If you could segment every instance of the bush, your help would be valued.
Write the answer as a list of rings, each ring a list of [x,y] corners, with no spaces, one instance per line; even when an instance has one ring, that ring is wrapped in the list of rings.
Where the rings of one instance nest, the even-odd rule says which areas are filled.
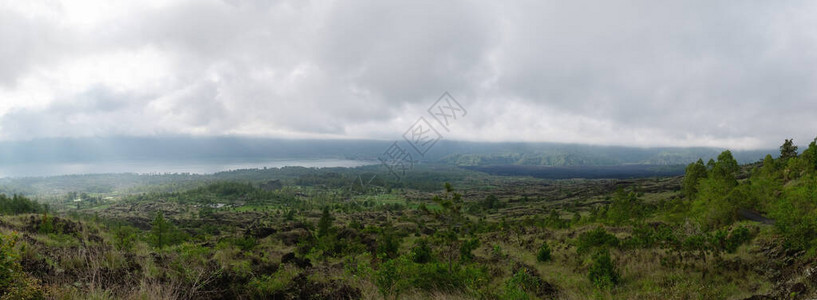
[[[433,258],[432,255],[432,251],[430,247],[427,239],[423,238],[416,241],[414,246],[411,250],[411,257],[413,262],[418,263],[426,263],[431,262]]]
[[[548,245],[547,242],[543,242],[539,249],[537,253],[537,261],[542,262],[546,262],[551,260],[551,250]]]
[[[606,249],[601,249],[595,253],[592,260],[592,264],[589,270],[588,277],[591,282],[598,288],[603,289],[609,288],[619,283],[619,275],[613,263],[608,250]]]
[[[479,247],[480,243],[479,238],[473,238],[468,240],[467,240],[462,243],[460,249],[460,260],[463,262],[469,262],[473,260],[474,256],[472,251]]]
[[[730,253],[734,253],[740,245],[744,244],[750,241],[752,237],[750,231],[745,227],[741,226],[734,229],[730,232],[728,237],[726,240],[726,252]]]
[[[30,276],[23,272],[19,261],[20,257],[19,252],[15,248],[18,238],[16,234],[7,235],[0,234],[0,299],[44,299],[44,294],[38,280]]]
[[[522,269],[514,273],[512,277],[506,281],[501,298],[504,299],[517,299],[522,300],[531,298],[527,291],[534,291],[538,290],[540,282],[534,277],[529,274],[526,269]]]
[[[0,294],[4,294],[11,286],[15,284],[16,274],[19,273],[21,268],[19,264],[19,255],[14,248],[19,237],[15,234],[9,235],[11,236],[0,235]]]
[[[231,239],[230,242],[237,247],[244,251],[249,251],[256,247],[258,244],[257,240],[254,237],[250,236],[248,237],[244,236],[246,237],[235,238]]]
[[[405,255],[382,263],[375,274],[375,282],[382,295],[386,298],[399,295],[409,287],[427,292],[440,291],[463,291],[468,290],[475,291],[484,287],[488,281],[488,274],[483,268],[473,265],[467,265],[457,264],[450,272],[447,263],[433,262],[422,264],[413,262]]]
[[[401,238],[396,234],[391,226],[387,225],[380,233],[377,239],[377,254],[379,257],[394,258],[398,257],[398,252],[401,242]]]
[[[137,228],[130,226],[120,226],[113,229],[114,241],[114,246],[118,249],[124,251],[130,251],[132,248],[141,231]]]
[[[577,240],[577,253],[581,255],[587,253],[591,250],[597,248],[617,247],[619,244],[619,239],[613,235],[609,233],[602,227],[599,227],[595,229],[581,234],[580,235]]]
[[[249,282],[248,287],[253,298],[262,299],[274,298],[274,295],[282,293],[290,285],[297,274],[297,269],[286,267],[282,267],[274,274],[272,276],[266,275],[254,278]]]

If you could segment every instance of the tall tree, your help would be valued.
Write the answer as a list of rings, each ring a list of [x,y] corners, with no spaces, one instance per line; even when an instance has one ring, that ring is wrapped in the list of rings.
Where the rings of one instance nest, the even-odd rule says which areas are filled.
[[[151,239],[155,247],[160,248],[160,249],[169,244],[171,225],[164,217],[162,212],[158,211],[154,219],[151,224]]]
[[[332,225],[333,218],[330,213],[328,206],[324,206],[321,217],[318,224],[318,237],[322,237],[327,235]]]
[[[792,139],[785,139],[784,144],[780,146],[780,158],[783,162],[791,158],[797,157],[797,151],[798,147],[794,145]]]
[[[740,168],[737,162],[733,157],[731,151],[725,149],[718,157],[716,162],[715,162],[711,171],[712,178],[720,183],[728,190],[738,185],[737,184],[736,176]]]
[[[426,208],[426,212],[433,215],[443,226],[435,232],[436,241],[441,244],[443,248],[442,254],[447,258],[449,272],[453,271],[453,264],[460,249],[462,242],[460,237],[467,234],[465,229],[469,227],[470,223],[468,219],[462,214],[462,195],[454,191],[450,183],[445,183],[445,191],[442,197],[438,196],[434,196],[432,200],[439,205],[442,209],[438,211],[431,211]]]
[[[707,169],[702,159],[699,159],[696,163],[691,163],[686,167],[685,174],[682,185],[683,192],[687,199],[693,199],[697,195],[698,191],[698,184],[701,178],[707,178]]]
[[[805,150],[803,152],[801,156],[802,157],[807,161],[812,168],[813,169],[817,169],[817,138],[815,138],[809,145],[809,147]]]

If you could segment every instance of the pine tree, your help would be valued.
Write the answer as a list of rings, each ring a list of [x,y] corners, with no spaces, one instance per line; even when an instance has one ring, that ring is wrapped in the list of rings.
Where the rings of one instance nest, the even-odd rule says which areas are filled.
[[[160,249],[167,245],[170,237],[170,230],[171,224],[164,218],[163,213],[159,211],[154,219],[151,224],[151,240],[154,246]]]
[[[327,235],[328,234],[330,229],[331,229],[333,218],[331,215],[328,207],[324,207],[323,210],[322,215],[319,221],[318,226],[318,237],[322,237]]]
[[[791,139],[785,139],[784,144],[780,146],[780,158],[783,162],[791,158],[797,157],[797,151],[798,147],[794,145],[793,144],[793,140]]]

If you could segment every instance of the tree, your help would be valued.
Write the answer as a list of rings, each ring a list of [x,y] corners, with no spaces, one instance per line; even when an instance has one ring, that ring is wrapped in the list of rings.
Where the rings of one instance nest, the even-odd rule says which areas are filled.
[[[780,146],[780,158],[783,162],[791,158],[797,157],[797,151],[798,147],[794,145],[793,144],[793,140],[791,139],[785,139],[784,144]]]
[[[604,248],[595,253],[592,260],[592,264],[589,269],[588,277],[595,286],[600,289],[609,288],[615,285],[619,282],[619,274],[610,256],[608,249]]]
[[[498,198],[494,195],[488,195],[485,200],[484,204],[485,208],[490,209],[496,208],[499,207],[499,202]]]
[[[802,153],[801,157],[807,161],[812,170],[817,169],[817,138],[815,138],[809,145],[809,147]]]
[[[479,247],[480,243],[479,239],[475,237],[467,240],[461,243],[460,250],[460,262],[471,262],[474,258],[472,251]]]
[[[125,251],[129,251],[131,250],[136,239],[140,233],[140,229],[130,226],[119,226],[112,230],[114,237],[114,245],[117,249]]]
[[[162,212],[158,211],[154,219],[151,224],[151,232],[149,239],[152,245],[160,249],[166,246],[177,243],[184,239],[184,234],[178,231],[178,229],[169,221],[165,219]]]
[[[414,246],[411,250],[411,257],[413,262],[418,263],[426,263],[431,262],[433,258],[432,255],[432,251],[430,247],[427,239],[421,238],[415,242]]]
[[[707,168],[704,164],[703,160],[699,159],[696,163],[691,163],[686,167],[685,174],[682,184],[682,189],[687,199],[693,199],[697,195],[698,191],[698,184],[701,179],[707,177]]]
[[[730,150],[724,150],[718,157],[711,171],[713,179],[719,180],[731,187],[737,186],[736,175],[740,168],[736,160],[734,159]]]
[[[711,227],[716,227],[731,224],[736,218],[736,212],[740,205],[746,204],[747,192],[743,189],[738,189],[737,174],[740,168],[737,162],[733,157],[730,151],[726,150],[719,155],[717,162],[714,162],[707,178],[700,180],[698,187],[698,195],[692,204],[692,210],[702,224]]]
[[[454,191],[450,183],[445,183],[445,191],[442,197],[438,196],[434,196],[432,200],[443,208],[438,211],[431,211],[425,208],[425,212],[432,214],[442,225],[440,229],[435,233],[436,241],[443,246],[442,253],[446,258],[448,262],[448,270],[450,273],[453,269],[453,263],[460,251],[462,241],[459,236],[468,234],[465,229],[469,228],[470,222],[462,213],[462,195]],[[478,245],[478,241],[469,241],[474,242]]]
[[[326,236],[331,228],[332,224],[333,218],[330,213],[328,206],[324,206],[321,217],[318,224],[318,237],[322,237]]]
[[[637,192],[631,192],[627,193],[623,189],[619,188],[614,195],[613,199],[607,210],[607,219],[612,223],[617,225],[633,220],[640,221],[645,216],[646,212],[643,204],[637,196]]]
[[[546,241],[544,242],[543,242],[539,249],[537,253],[537,261],[542,262],[550,261],[551,259],[551,250],[549,246]]]

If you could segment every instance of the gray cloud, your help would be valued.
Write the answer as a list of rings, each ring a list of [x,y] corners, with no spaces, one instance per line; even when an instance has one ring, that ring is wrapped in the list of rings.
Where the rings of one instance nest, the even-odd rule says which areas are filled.
[[[229,1],[182,1],[161,5],[132,5],[117,10],[116,4],[100,18],[79,24],[57,21],[68,12],[60,6],[42,8],[46,13],[32,13],[5,3],[9,10],[0,10],[0,38],[6,46],[0,49],[0,95],[7,104],[0,104],[0,139],[22,139],[34,137],[179,134],[314,137],[397,138],[446,89],[461,101],[471,112],[447,137],[451,139],[548,141],[630,145],[696,145],[746,148],[774,146],[790,136],[805,144],[817,135],[817,97],[817,19],[817,7],[812,2],[755,2],[737,3],[702,1],[655,2],[649,1],[490,2],[486,1],[332,1]],[[33,94],[39,99],[35,104],[25,98]]]

